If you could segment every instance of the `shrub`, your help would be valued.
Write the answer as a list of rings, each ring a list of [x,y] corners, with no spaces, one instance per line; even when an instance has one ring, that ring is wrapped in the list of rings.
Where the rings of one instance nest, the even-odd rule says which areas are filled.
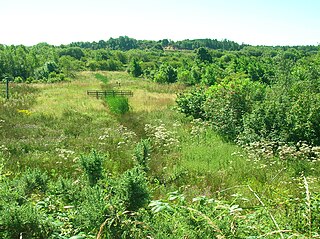
[[[48,176],[45,172],[41,172],[41,171],[37,169],[33,169],[33,170],[28,169],[24,174],[21,179],[21,180],[23,183],[23,187],[25,195],[28,195],[34,193],[40,192],[44,193],[46,192],[48,188],[48,184],[49,180]]]
[[[92,186],[96,185],[99,180],[103,178],[103,165],[104,157],[100,155],[95,151],[91,151],[93,152],[89,155],[85,155],[87,156],[82,155],[80,158],[80,163],[85,172],[89,182],[90,186]]]
[[[292,142],[296,143],[303,140],[309,144],[320,145],[320,94],[313,89],[311,82],[297,82],[289,86],[285,87],[281,85],[276,85],[268,89],[264,101],[254,104],[252,112],[244,117],[244,131],[240,137],[243,142],[251,142],[264,140],[271,141]]]
[[[134,167],[124,173],[118,181],[117,190],[117,196],[125,208],[125,210],[136,211],[140,208],[144,206],[148,203],[150,197],[150,193],[147,186],[147,181],[145,172],[139,167]]]
[[[83,187],[80,193],[79,191],[80,200],[77,201],[76,206],[77,210],[75,212],[75,216],[73,220],[76,231],[86,231],[90,232],[97,231],[97,228],[102,224],[105,219],[106,215],[106,207],[107,203],[106,199],[107,195],[106,196],[105,190],[97,186],[92,187]]]
[[[287,128],[285,117],[285,112],[289,110],[290,100],[286,97],[282,96],[278,96],[271,91],[269,89],[265,100],[254,105],[252,111],[244,117],[244,129],[239,138],[239,141],[243,143],[249,143],[259,141],[274,141],[287,142],[288,137],[286,128]]]
[[[82,187],[71,179],[67,178],[59,177],[57,181],[55,182],[50,183],[50,193],[57,196],[61,199],[66,203],[70,203],[74,202],[80,198],[81,188]]]
[[[111,112],[115,114],[122,114],[120,115],[127,113],[129,110],[130,109],[128,99],[124,97],[114,96],[109,96],[105,98]]]
[[[251,80],[239,78],[240,79],[226,79],[219,84],[211,87],[207,90],[207,97],[203,107],[205,114],[205,118],[211,122],[214,129],[217,132],[225,139],[230,140],[235,140],[239,133],[243,132],[243,116],[247,113],[251,112],[254,102],[259,102],[263,99],[264,93],[264,86],[257,82],[252,82]]]
[[[135,159],[140,167],[145,171],[146,171],[149,169],[148,162],[150,160],[150,156],[151,146],[149,140],[144,140],[142,139],[137,145],[135,149],[134,156]]]
[[[136,77],[138,77],[143,74],[142,68],[141,67],[139,63],[136,59],[133,59],[130,63],[130,64],[127,71],[133,76]]]
[[[192,88],[189,92],[179,94],[177,98],[176,102],[178,106],[178,111],[179,111],[187,115],[187,116],[191,116],[196,119],[200,118],[204,120],[204,111],[203,107],[206,100],[205,89],[206,88],[200,87],[194,87],[196,88]]]
[[[162,64],[159,69],[154,75],[154,81],[158,83],[173,83],[177,81],[177,70],[173,67],[170,65],[166,64]]]
[[[4,239],[9,239],[22,238],[26,239],[39,238],[48,238],[54,229],[53,224],[49,222],[46,218],[46,216],[30,204],[26,204],[21,206],[8,206],[3,210],[1,210],[0,219],[0,237]]]

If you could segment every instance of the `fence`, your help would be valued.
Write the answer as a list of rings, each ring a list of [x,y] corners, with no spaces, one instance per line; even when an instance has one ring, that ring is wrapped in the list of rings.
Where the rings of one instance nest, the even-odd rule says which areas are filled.
[[[87,90],[87,95],[94,96],[98,99],[98,98],[102,97],[111,96],[133,96],[133,92],[129,90]]]

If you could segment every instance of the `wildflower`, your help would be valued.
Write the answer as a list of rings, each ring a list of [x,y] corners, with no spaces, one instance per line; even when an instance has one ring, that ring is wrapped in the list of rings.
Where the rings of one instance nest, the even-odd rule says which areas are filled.
[[[23,115],[29,116],[33,113],[32,112],[28,110],[18,109],[18,111],[17,109],[18,113],[25,114]]]

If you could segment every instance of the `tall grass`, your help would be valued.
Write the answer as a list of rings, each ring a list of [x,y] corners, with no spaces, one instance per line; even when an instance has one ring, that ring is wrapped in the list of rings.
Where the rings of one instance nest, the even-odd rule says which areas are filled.
[[[99,89],[102,83],[93,77],[92,74],[85,73],[81,73],[76,80],[68,83],[46,84],[38,84],[33,86],[37,89],[42,91],[36,99],[37,103],[30,110],[39,114],[51,115],[52,116],[61,117],[64,112],[71,109],[75,111],[87,114],[94,115],[103,113],[105,108],[102,102],[98,101],[94,98],[86,95],[86,91],[92,89]]]

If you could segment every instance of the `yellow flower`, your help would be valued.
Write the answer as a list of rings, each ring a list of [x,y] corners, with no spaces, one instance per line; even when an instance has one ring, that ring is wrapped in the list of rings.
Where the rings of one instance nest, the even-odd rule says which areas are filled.
[[[17,110],[19,114],[20,113],[28,116],[31,115],[32,112],[28,110],[19,109]]]

